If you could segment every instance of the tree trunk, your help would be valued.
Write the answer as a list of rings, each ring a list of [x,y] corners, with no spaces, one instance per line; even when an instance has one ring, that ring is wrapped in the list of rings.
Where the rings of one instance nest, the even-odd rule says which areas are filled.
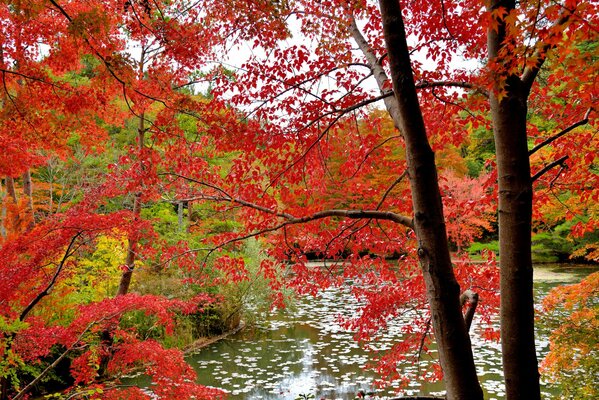
[[[534,337],[534,318],[533,275],[531,251],[532,186],[530,176],[530,169],[526,137],[526,99],[509,93],[507,97],[499,102],[495,95],[491,96],[492,119],[496,147],[499,195],[499,261],[501,273],[500,287],[501,293],[501,331],[502,353],[507,400],[517,399],[528,400],[540,399],[539,376]],[[515,91],[515,85],[510,85],[510,91]]]
[[[116,296],[124,295],[128,293],[135,264],[138,240],[130,235],[128,239],[128,247],[125,265],[125,269],[122,274]],[[145,114],[143,111],[139,116],[137,138],[139,157],[141,157],[145,146]],[[135,220],[140,220],[142,202],[141,201],[141,191],[139,191],[134,194],[134,202],[132,211]],[[142,49],[138,66],[138,74],[140,79],[143,79],[145,62],[145,49]],[[143,170],[144,167],[140,158],[137,167]]]
[[[129,235],[127,253],[125,265],[125,270],[123,271],[117,292],[117,296],[123,295],[128,293],[135,264],[137,248],[137,239]],[[140,153],[143,151],[145,138],[145,117],[143,112],[139,118],[138,133],[137,137],[138,143],[138,149]],[[134,202],[132,211],[135,219],[138,220],[141,214],[141,192],[136,192],[134,195]],[[143,168],[142,162],[138,162],[138,168]]]
[[[6,177],[5,179],[7,196],[12,200],[14,204],[17,204],[18,200],[14,184],[14,179],[11,177]]]
[[[35,224],[35,219],[33,201],[33,189],[32,185],[31,172],[28,168],[27,171],[23,173],[22,177],[23,181],[23,193],[27,200],[27,208],[29,215],[30,219],[27,226],[27,229],[32,229]]]
[[[431,308],[432,318],[448,400],[483,399],[483,394],[476,373],[470,340],[461,311],[460,302],[460,289],[454,274],[449,251],[442,205],[433,151],[429,145],[416,91],[400,6],[398,0],[380,0],[383,27],[395,96],[398,108],[398,118],[394,118],[405,140],[409,174],[412,191],[415,230],[418,238],[419,246],[418,253],[427,289],[427,297]]]
[[[11,201],[14,205],[18,205],[18,199],[16,191],[13,177],[7,176],[5,179],[6,193],[5,202],[3,203],[3,207],[2,211],[4,216],[4,229],[7,235],[12,231],[18,230],[20,225],[20,218],[19,213],[13,212],[12,218],[8,221],[9,215],[6,203]]]
[[[3,186],[1,180],[0,183],[0,201],[2,204],[0,212],[0,242],[7,237],[7,233],[5,223],[6,223],[7,213],[6,202],[7,194],[6,194]]]
[[[540,400],[539,376],[534,337],[534,309],[531,250],[532,190],[526,128],[527,104],[528,90],[518,76],[495,73],[495,89],[490,96],[491,112],[496,150],[499,196],[499,260],[501,275],[500,283],[501,297],[501,335],[503,366],[507,400]],[[500,50],[505,44],[505,23],[500,23],[497,31],[489,30],[488,35],[489,59],[501,64],[503,60],[496,58],[501,54]],[[491,8],[504,7],[508,12],[515,7],[515,1],[493,1]],[[499,87],[506,87],[499,99]]]

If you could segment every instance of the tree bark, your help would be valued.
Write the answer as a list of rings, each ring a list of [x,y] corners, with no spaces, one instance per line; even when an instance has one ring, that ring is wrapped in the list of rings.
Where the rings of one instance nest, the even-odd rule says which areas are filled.
[[[124,295],[128,293],[135,265],[136,256],[138,243],[136,238],[130,235],[128,239],[128,247],[125,265],[125,269],[122,274],[116,296]],[[143,111],[139,116],[138,124],[137,139],[139,157],[142,157],[142,154],[145,147],[145,114]],[[134,202],[132,211],[135,220],[139,220],[141,215],[141,208],[142,204],[141,197],[141,191],[137,191],[134,195]],[[141,80],[144,76],[145,58],[146,54],[145,49],[142,49],[138,66],[138,75]],[[141,160],[138,160],[138,164],[137,167],[143,170],[144,166]]]
[[[534,309],[531,249],[532,185],[527,140],[526,122],[528,89],[519,77],[495,72],[495,89],[490,96],[491,113],[496,151],[499,195],[498,217],[499,227],[499,260],[501,275],[500,281],[501,299],[500,312],[503,367],[506,390],[506,400],[540,400],[539,376],[534,337]],[[500,21],[497,31],[490,29],[488,33],[488,47],[489,59],[500,65],[506,60],[500,58],[502,54],[511,54],[501,50],[506,44],[505,23]],[[492,1],[491,8],[503,7],[509,12],[515,8],[515,1]],[[500,98],[499,89],[502,85],[505,89]]]
[[[30,215],[29,217],[30,219],[27,226],[27,229],[32,229],[35,224],[35,219],[33,201],[33,189],[30,169],[28,169],[22,174],[23,184],[23,193],[27,200],[27,209]]]
[[[483,393],[477,377],[470,340],[461,311],[460,302],[460,289],[454,274],[449,251],[442,204],[433,152],[428,142],[426,131],[416,91],[400,5],[397,0],[379,0],[393,86],[398,109],[398,117],[396,122],[405,140],[409,174],[412,191],[415,230],[419,244],[418,254],[426,285],[432,318],[448,400],[483,399]]]
[[[10,230],[19,229],[20,223],[20,217],[18,213],[13,213],[11,220],[7,220],[9,216],[7,208],[7,204],[3,201],[3,206],[4,224],[3,226],[7,236]],[[18,205],[18,199],[16,191],[13,177],[7,176],[5,179],[6,192],[6,196],[5,201],[10,202],[11,201],[14,205]]]
[[[3,186],[1,180],[0,181],[0,202],[2,203],[0,213],[0,242],[7,237],[7,233],[5,224],[6,222],[7,215],[6,200],[7,194],[6,194]]]
[[[128,293],[135,265],[137,249],[137,239],[130,235],[128,239],[128,246],[125,266],[125,270],[123,271],[116,296],[124,295]],[[138,133],[137,137],[138,143],[138,149],[140,153],[143,151],[145,138],[145,118],[143,112],[139,118]],[[141,213],[141,207],[142,203],[141,198],[141,192],[136,192],[134,195],[134,201],[132,210],[135,220],[139,220]],[[138,168],[143,168],[141,162],[139,162]]]
[[[7,196],[12,200],[14,204],[17,204],[18,200],[14,184],[14,180],[13,177],[8,177],[8,175],[5,179]]]

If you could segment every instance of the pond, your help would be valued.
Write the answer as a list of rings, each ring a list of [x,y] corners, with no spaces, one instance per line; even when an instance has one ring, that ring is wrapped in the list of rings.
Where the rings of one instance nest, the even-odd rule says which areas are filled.
[[[318,298],[303,298],[292,312],[277,312],[256,326],[216,343],[189,357],[188,361],[196,370],[201,384],[222,388],[229,393],[228,398],[235,400],[258,399],[295,399],[300,395],[314,395],[316,399],[354,399],[359,391],[376,393],[377,398],[393,397],[397,388],[375,389],[374,382],[377,377],[373,372],[363,370],[373,356],[352,340],[352,332],[345,331],[337,322],[339,315],[352,315],[358,307],[356,300],[344,289],[330,289],[321,293]],[[471,333],[476,363],[486,399],[504,399],[504,390],[502,382],[500,344],[482,339],[477,328],[475,319]],[[537,297],[542,297],[552,287],[562,283],[575,282],[596,269],[577,266],[541,265],[535,267],[535,288]],[[414,382],[401,394],[410,395],[443,394],[443,385]],[[397,339],[399,325],[408,321],[396,320],[376,347],[383,349],[389,348]],[[540,358],[548,352],[548,342],[544,332],[537,332],[537,347]],[[551,390],[544,387],[545,396],[551,396]]]

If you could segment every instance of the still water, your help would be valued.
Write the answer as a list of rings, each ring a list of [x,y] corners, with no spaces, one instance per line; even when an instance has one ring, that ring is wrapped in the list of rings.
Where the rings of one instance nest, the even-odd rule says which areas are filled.
[[[345,331],[337,322],[339,315],[350,316],[356,312],[358,304],[348,291],[340,289],[329,289],[316,298],[302,299],[294,310],[274,314],[258,325],[212,345],[189,357],[188,361],[196,370],[201,384],[222,388],[229,393],[228,398],[236,400],[257,399],[295,399],[300,395],[314,395],[316,399],[354,399],[358,391],[373,392],[381,399],[392,397],[396,392],[396,386],[377,390],[373,384],[377,376],[372,372],[364,371],[364,367],[372,359],[372,354],[360,348],[352,338],[352,332]],[[499,400],[504,398],[501,370],[500,344],[482,339],[475,319],[471,333],[477,367],[486,398]],[[553,286],[577,281],[594,270],[587,267],[573,266],[542,265],[535,267],[535,288],[537,297],[542,297]],[[415,382],[400,394],[411,395],[443,394],[442,384],[423,384]],[[400,335],[398,329],[401,324],[409,321],[395,320],[377,346],[381,349],[390,348]],[[537,332],[537,346],[540,358],[548,351],[548,342],[544,332]],[[550,389],[544,388],[546,398],[551,395]]]

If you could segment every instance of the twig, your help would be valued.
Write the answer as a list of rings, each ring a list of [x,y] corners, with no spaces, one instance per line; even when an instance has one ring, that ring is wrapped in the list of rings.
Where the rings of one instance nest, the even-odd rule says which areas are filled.
[[[55,284],[63,268],[65,263],[70,256],[76,251],[76,249],[71,251],[74,245],[77,238],[82,235],[83,232],[78,232],[71,240],[66,250],[62,259],[59,264],[55,273],[50,282],[43,291],[38,294],[29,304],[23,311],[19,316],[19,320],[23,321],[32,309],[36,305],[46,296],[50,293],[50,291]]]

